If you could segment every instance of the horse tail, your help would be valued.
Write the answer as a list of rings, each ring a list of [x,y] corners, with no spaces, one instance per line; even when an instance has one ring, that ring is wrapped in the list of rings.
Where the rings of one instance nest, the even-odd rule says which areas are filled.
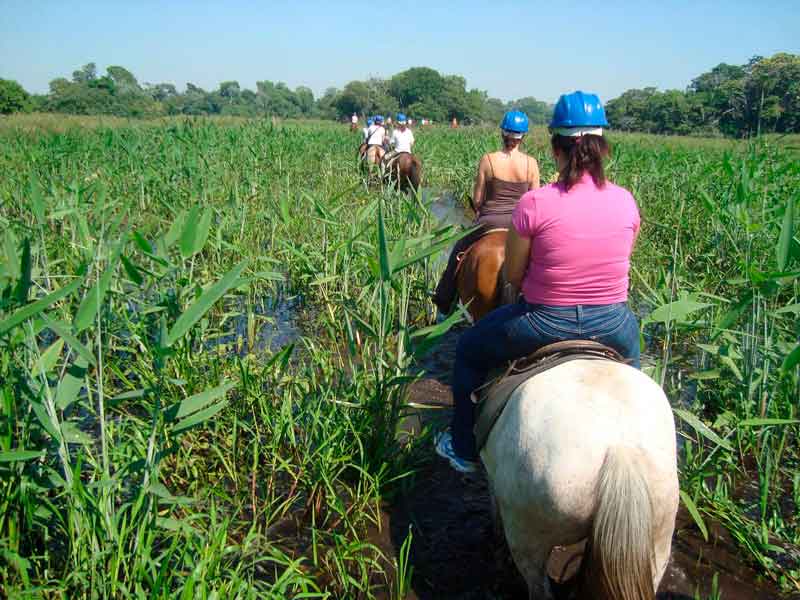
[[[592,529],[589,536],[578,585],[580,596],[600,600],[654,600],[654,511],[646,477],[646,467],[638,450],[625,447],[613,447],[608,450],[599,474],[597,506]]]

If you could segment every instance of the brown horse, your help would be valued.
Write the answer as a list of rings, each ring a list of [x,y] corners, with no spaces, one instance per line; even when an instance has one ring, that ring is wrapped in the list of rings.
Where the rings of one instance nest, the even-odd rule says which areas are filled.
[[[421,161],[414,154],[406,152],[401,152],[391,157],[389,161],[384,163],[384,172],[389,181],[396,185],[400,191],[416,191],[420,186],[422,168]]]
[[[503,288],[502,269],[505,257],[505,247],[508,229],[494,229],[489,231],[467,249],[460,259],[456,273],[456,280],[459,297],[461,301],[467,308],[474,321],[477,321],[499,305],[501,301],[501,292]]]

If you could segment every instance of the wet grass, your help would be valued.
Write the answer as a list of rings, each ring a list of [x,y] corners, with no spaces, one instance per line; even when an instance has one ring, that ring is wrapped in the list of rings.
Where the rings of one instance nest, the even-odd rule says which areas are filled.
[[[432,309],[426,297],[436,281],[432,261],[458,234],[437,224],[421,198],[365,187],[354,162],[356,139],[334,124],[274,124],[269,121],[170,121],[60,126],[7,120],[0,132],[0,387],[2,394],[0,436],[0,577],[7,595],[38,597],[404,597],[410,578],[408,548],[388,556],[369,542],[382,503],[417,463],[419,452],[396,444],[396,429],[416,362],[445,330],[431,326]],[[640,203],[644,224],[634,259],[632,300],[643,313],[648,372],[664,385],[675,404],[683,439],[682,496],[701,531],[712,518],[730,531],[746,560],[787,590],[798,589],[800,470],[797,453],[798,357],[798,190],[800,168],[779,139],[745,143],[625,135],[612,137],[611,179],[632,189]],[[495,131],[434,129],[417,133],[426,184],[465,199],[478,157],[497,145]],[[293,334],[282,345],[265,342],[284,317],[268,309],[291,297]],[[547,180],[554,174],[543,130],[528,140]]]

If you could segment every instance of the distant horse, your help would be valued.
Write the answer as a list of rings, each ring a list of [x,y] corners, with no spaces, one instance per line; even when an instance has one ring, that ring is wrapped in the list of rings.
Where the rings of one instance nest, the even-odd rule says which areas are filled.
[[[386,151],[380,145],[373,145],[369,146],[364,142],[359,146],[358,153],[359,160],[361,161],[362,166],[370,167],[374,165],[379,167]]]
[[[409,190],[416,191],[420,186],[422,166],[418,157],[411,153],[405,152],[401,152],[391,157],[389,161],[384,160],[383,165],[385,175],[391,183],[397,186],[400,190],[405,192]]]
[[[468,247],[461,257],[456,272],[456,284],[460,300],[467,308],[474,321],[480,319],[500,304],[503,285],[502,276],[502,268],[505,256],[505,246],[508,229],[494,229],[489,231]]]
[[[575,584],[576,597],[598,600],[653,600],[668,561],[678,504],[678,490],[675,429],[670,405],[661,388],[644,373],[624,364],[603,360],[580,359],[558,365],[525,381],[512,394],[481,451],[494,497],[496,513],[517,567],[527,582],[530,599],[549,600],[553,597],[546,571],[547,562],[553,548],[588,541]]]

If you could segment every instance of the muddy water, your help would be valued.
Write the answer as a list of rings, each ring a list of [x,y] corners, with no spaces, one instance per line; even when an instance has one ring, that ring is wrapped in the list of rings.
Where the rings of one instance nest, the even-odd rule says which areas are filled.
[[[455,198],[452,194],[446,191],[439,191],[429,188],[423,188],[421,192],[422,203],[429,206],[430,213],[441,223],[467,227],[471,225],[472,219],[469,211],[464,208]]]
[[[468,228],[472,225],[472,212],[455,199],[453,195],[446,191],[439,191],[429,188],[422,188],[421,193],[421,200],[428,208],[431,214],[435,218],[439,225],[451,225]],[[445,247],[433,260],[431,266],[434,272],[440,272],[444,267],[449,256],[450,249]]]
[[[391,555],[401,546],[410,528],[413,533],[410,562],[414,569],[411,598],[423,600],[493,600],[527,598],[526,589],[492,524],[488,486],[485,474],[459,475],[436,456],[431,448],[430,461],[407,482],[401,494],[384,512],[383,533],[373,541]],[[783,597],[775,585],[765,581],[746,564],[730,535],[718,524],[708,520],[710,541],[705,542],[682,506],[678,515],[670,562],[659,589],[660,600],[706,598],[712,594],[712,577],[717,576],[719,597],[725,600],[800,598],[800,594]],[[459,330],[450,332],[436,349],[423,361],[424,378],[412,387],[409,400],[415,404],[431,406],[416,410],[404,420],[403,429],[411,435],[443,427],[449,418],[452,404],[450,377]],[[581,547],[554,550],[548,569],[553,581],[565,583],[558,597],[565,597],[569,578],[579,565]],[[450,196],[440,196],[434,199],[431,210],[439,218],[455,224],[463,217],[469,221]]]
[[[254,301],[247,299],[238,299],[226,308],[226,315],[221,322],[219,335],[208,337],[204,343],[206,349],[214,349],[225,352],[233,352],[242,356],[250,353],[275,352],[287,344],[297,340],[301,335],[299,321],[300,298],[281,289],[273,296],[259,298]]]

